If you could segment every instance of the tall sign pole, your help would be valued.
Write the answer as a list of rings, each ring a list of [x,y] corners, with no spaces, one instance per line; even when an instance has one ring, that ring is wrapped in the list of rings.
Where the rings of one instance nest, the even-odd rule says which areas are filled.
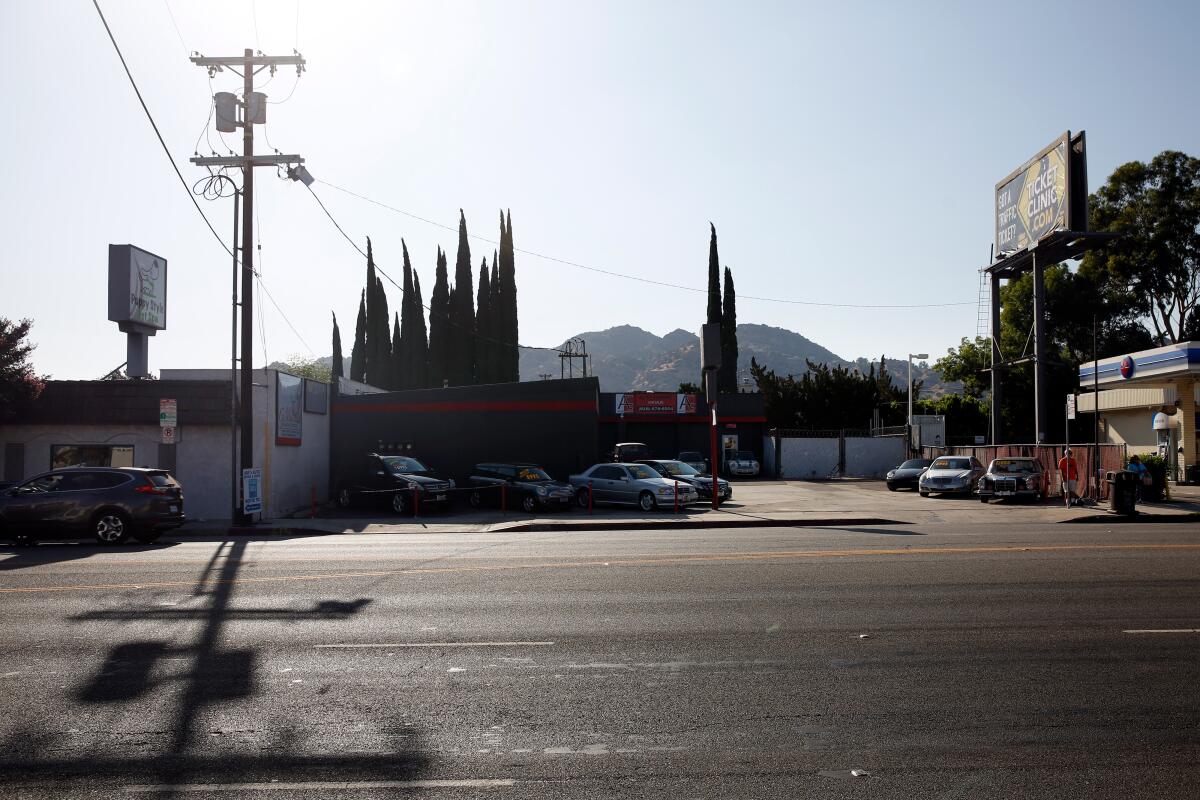
[[[700,349],[706,397],[711,413],[710,447],[712,490],[712,508],[717,511],[719,506],[718,496],[719,466],[718,453],[718,396],[717,371],[721,364],[720,323],[707,323],[702,326],[700,339],[701,343]]]
[[[298,74],[304,70],[306,61],[297,53],[290,56],[267,56],[246,48],[240,57],[208,57],[197,55],[190,57],[193,63],[209,70],[210,75],[228,69],[243,78],[243,95],[240,104],[226,92],[213,97],[218,130],[232,132],[238,124],[243,127],[243,153],[241,157],[193,157],[190,162],[203,167],[241,167],[243,179],[241,191],[242,241],[249,244],[241,247],[241,328],[239,409],[240,441],[240,465],[243,472],[254,468],[253,433],[253,282],[255,275],[253,263],[254,167],[302,165],[304,160],[296,155],[254,156],[253,125],[265,123],[266,95],[254,92],[254,77],[258,71],[269,68],[273,74],[279,65],[295,65]],[[239,524],[248,524],[252,521],[243,501],[235,517]],[[240,107],[241,121],[235,118]],[[234,475],[235,485],[241,482]]]

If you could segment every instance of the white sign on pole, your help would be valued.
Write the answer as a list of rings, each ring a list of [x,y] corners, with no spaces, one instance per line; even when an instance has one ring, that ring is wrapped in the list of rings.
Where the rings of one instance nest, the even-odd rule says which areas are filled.
[[[1072,420],[1076,419],[1076,395],[1072,394],[1068,394],[1066,400],[1066,411],[1068,420]]]
[[[177,399],[160,399],[160,407],[159,416],[160,426],[164,428],[169,427],[173,428],[178,427]]]
[[[250,514],[262,511],[262,482],[261,469],[256,468],[252,469],[242,469],[243,513]]]
[[[178,429],[177,427],[165,425],[161,427],[161,436],[162,444],[172,445],[177,443]]]

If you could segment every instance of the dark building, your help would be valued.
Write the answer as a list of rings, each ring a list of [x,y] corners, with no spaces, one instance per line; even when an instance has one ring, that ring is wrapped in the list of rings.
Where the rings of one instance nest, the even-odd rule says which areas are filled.
[[[601,393],[600,398],[600,456],[606,459],[617,442],[643,442],[656,457],[675,458],[684,450],[699,451],[707,457],[710,450],[711,413],[703,396],[653,392]],[[766,429],[764,397],[757,392],[720,395],[718,403],[719,438],[718,447],[722,452],[742,450],[754,453],[757,460],[763,465],[763,439]]]

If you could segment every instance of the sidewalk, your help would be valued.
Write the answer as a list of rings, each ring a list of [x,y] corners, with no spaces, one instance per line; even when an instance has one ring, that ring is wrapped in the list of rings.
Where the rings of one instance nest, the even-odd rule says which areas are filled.
[[[924,499],[915,492],[889,492],[881,481],[836,480],[817,482],[749,482],[736,485],[735,499],[716,512],[697,504],[678,514],[668,510],[647,514],[628,508],[599,507],[591,514],[576,508],[549,515],[529,515],[519,512],[480,511],[464,509],[413,517],[395,517],[383,511],[357,510],[350,515],[337,509],[326,509],[327,516],[275,520],[248,528],[231,528],[228,519],[189,523],[180,531],[183,535],[272,534],[288,535],[524,532],[693,529],[706,528],[855,526],[889,524],[997,524],[1020,525],[1067,522],[1200,522],[1200,487],[1172,486],[1172,502],[1139,504],[1137,517],[1121,517],[1107,513],[1107,505],[1066,508],[1059,499],[1035,504],[994,503],[982,504],[974,497],[933,496]]]

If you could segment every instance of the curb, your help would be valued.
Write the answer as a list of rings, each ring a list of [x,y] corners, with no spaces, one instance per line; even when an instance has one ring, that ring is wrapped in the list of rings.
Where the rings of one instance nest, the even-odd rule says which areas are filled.
[[[850,525],[910,525],[914,523],[880,518],[867,517],[857,518],[838,517],[834,518],[773,519],[763,518],[728,520],[694,520],[630,521],[614,520],[610,522],[550,523],[539,522],[521,523],[492,532],[551,532],[564,531],[657,530],[786,527],[844,527]]]
[[[1140,512],[1130,515],[1119,515],[1106,513],[1100,515],[1072,518],[1060,521],[1060,524],[1107,524],[1136,523],[1140,524],[1153,523],[1195,523],[1200,522],[1200,513],[1195,512],[1175,514],[1156,514]]]

